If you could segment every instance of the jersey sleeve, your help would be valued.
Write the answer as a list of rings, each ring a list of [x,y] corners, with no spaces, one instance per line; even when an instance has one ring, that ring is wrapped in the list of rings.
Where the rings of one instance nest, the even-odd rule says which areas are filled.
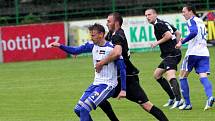
[[[121,85],[121,90],[127,91],[126,90],[126,67],[123,59],[119,59],[115,61],[115,62],[120,73]]]
[[[165,32],[169,31],[169,30],[168,26],[164,23],[158,23],[157,22],[156,27],[159,28],[159,32],[163,35]]]
[[[174,33],[175,32],[178,30],[172,25],[170,25]]]
[[[121,36],[117,35],[113,35],[112,40],[113,45],[122,45],[123,38]]]
[[[182,41],[182,45],[183,44],[194,38],[198,33],[198,29],[196,23],[192,18],[189,22],[188,20],[188,28],[190,32],[188,36]]]
[[[59,48],[64,51],[70,54],[75,54],[75,55],[83,53],[93,52],[92,51],[94,44],[92,42],[88,42],[83,45],[79,46],[70,46],[60,45],[60,47]]]

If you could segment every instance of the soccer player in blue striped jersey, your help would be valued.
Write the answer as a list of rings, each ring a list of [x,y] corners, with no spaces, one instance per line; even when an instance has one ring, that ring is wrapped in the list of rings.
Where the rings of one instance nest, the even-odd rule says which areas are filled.
[[[80,121],[92,121],[92,119],[90,115],[90,111],[93,109],[95,110],[97,107],[102,101],[107,99],[112,96],[118,83],[117,78],[117,68],[120,69],[120,76],[122,81],[121,84],[121,92],[117,97],[122,98],[126,96],[126,74],[125,65],[122,56],[115,61],[113,61],[106,64],[103,68],[100,73],[95,72],[94,82],[88,87],[76,105],[74,110],[76,114],[80,117]],[[109,54],[113,49],[114,47],[112,43],[105,40],[104,36],[105,34],[105,30],[103,26],[99,24],[95,24],[89,27],[89,28],[91,36],[92,42],[88,42],[85,44],[78,47],[66,46],[56,42],[51,43],[49,46],[56,47],[58,47],[64,51],[71,54],[77,54],[89,52],[92,52],[94,66],[95,66],[97,62],[109,55]]]
[[[181,69],[179,77],[180,78],[181,88],[182,94],[185,100],[185,102],[181,107],[180,105],[179,109],[184,110],[191,110],[192,108],[189,91],[188,79],[187,78],[192,69],[195,68],[195,71],[199,76],[200,81],[202,84],[207,97],[206,105],[204,109],[205,110],[210,109],[214,103],[214,99],[212,95],[212,85],[210,81],[208,79],[208,74],[210,73],[209,52],[207,47],[206,36],[206,28],[204,23],[201,19],[196,16],[196,12],[195,8],[191,5],[188,4],[183,7],[182,12],[183,15],[187,21],[187,24],[189,32],[188,36],[183,40],[178,42],[178,43],[175,48],[180,48],[182,44],[188,42],[188,48],[186,52],[186,54],[181,66]]]

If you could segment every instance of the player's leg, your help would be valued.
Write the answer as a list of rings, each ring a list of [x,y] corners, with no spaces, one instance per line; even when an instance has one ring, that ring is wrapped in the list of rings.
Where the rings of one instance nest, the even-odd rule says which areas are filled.
[[[157,119],[160,121],[168,121],[168,119],[165,114],[164,114],[162,110],[161,110],[150,102],[151,101],[148,101],[142,104],[139,105],[145,110],[151,114]]]
[[[93,109],[88,106],[90,105],[88,105],[85,103],[84,103],[80,110],[80,121],[93,121],[91,117],[90,112],[90,111]]]
[[[154,77],[161,86],[165,91],[168,95],[169,97],[169,99],[167,103],[163,105],[164,107],[172,105],[174,102],[175,95],[174,94],[167,80],[161,76],[167,71],[164,69],[162,69],[163,67],[162,61],[161,64],[158,66],[161,68],[157,68],[154,72]]]
[[[189,86],[187,76],[188,78],[189,73],[188,71],[182,70],[181,69],[179,76],[180,83],[181,87],[181,92],[183,96],[184,100],[185,101],[183,105],[178,108],[181,110],[190,110],[192,109],[191,100],[190,102],[190,97]]]
[[[95,110],[96,108],[102,101],[107,99],[113,95],[114,89],[112,86],[109,86],[105,84],[100,84],[99,86],[98,84],[94,90],[83,103],[81,106],[82,106],[81,110],[80,111],[80,120],[83,121],[89,121],[87,120],[91,121],[92,120],[90,115],[90,111],[93,109]]]
[[[207,73],[199,73],[200,80],[202,85],[203,85],[205,93],[208,99],[212,96],[212,85],[207,76]]]
[[[169,80],[171,86],[175,96],[175,102],[171,108],[171,109],[181,106],[183,104],[183,100],[181,98],[180,87],[178,82],[176,78],[176,77],[175,73],[176,75],[176,70],[174,69],[169,69],[171,70],[167,70],[166,73],[167,80]]]
[[[208,110],[208,109],[212,108],[214,101],[215,101],[212,94],[212,85],[207,76],[207,73],[199,73],[201,84],[203,85],[205,93],[207,97],[206,104],[204,110]]]
[[[195,63],[194,59],[192,63],[187,63],[189,62],[188,59],[190,58],[192,61],[192,57],[187,56],[183,59],[183,63],[182,61],[179,77],[181,89],[181,92],[185,101],[183,105],[178,108],[181,110],[190,110],[192,109],[192,105],[190,99],[190,93],[189,89],[188,76],[189,74],[192,70],[195,64]]]
[[[214,100],[212,93],[212,85],[208,78],[208,73],[210,73],[209,62],[209,57],[205,56],[198,56],[198,60],[199,59],[195,67],[196,73],[198,73],[200,78],[201,84],[203,85],[205,93],[207,97],[206,105],[204,109],[205,110],[210,109],[212,107]]]
[[[95,87],[94,85],[93,87],[92,83],[85,91],[79,100],[74,109],[74,111],[79,118],[80,116],[80,112],[82,108],[82,106],[84,102],[93,91]]]
[[[105,100],[99,104],[99,107],[103,110],[110,120],[111,121],[119,121],[117,117],[112,108],[111,104],[106,100]]]
[[[85,101],[94,90],[96,86],[95,86],[91,84],[86,90],[83,95],[82,95],[80,99],[76,105],[74,109],[74,111],[79,118],[80,116],[80,121],[89,120],[87,121],[92,121],[92,120],[91,116],[87,114],[91,109],[91,107],[85,103]],[[84,120],[83,118],[84,116]]]
[[[145,110],[151,114],[157,119],[160,121],[168,121],[167,117],[165,115],[162,111],[163,110],[161,110],[155,106],[149,101],[147,96],[144,91],[141,87],[139,83],[139,78],[136,74],[135,76],[127,76],[127,80],[130,80],[126,82],[128,83],[127,84],[126,93],[127,93],[126,98],[131,101],[136,102],[138,104]]]
[[[179,84],[176,78],[177,65],[180,61],[181,59],[181,55],[177,55],[179,56],[169,56],[164,59],[162,63],[163,63],[163,69],[167,70],[166,71],[166,78],[169,82],[171,86],[171,88],[173,92],[175,97],[175,101],[173,105],[170,109],[172,109],[178,107],[183,104],[183,99],[182,101],[181,96]]]
[[[99,106],[105,113],[111,121],[119,121],[119,120],[113,110],[110,103],[106,100],[105,100],[99,104]],[[121,81],[119,77],[118,79],[118,84],[116,88],[115,89],[114,93],[112,97],[114,98],[118,96],[118,95],[121,90],[121,84],[120,86]]]

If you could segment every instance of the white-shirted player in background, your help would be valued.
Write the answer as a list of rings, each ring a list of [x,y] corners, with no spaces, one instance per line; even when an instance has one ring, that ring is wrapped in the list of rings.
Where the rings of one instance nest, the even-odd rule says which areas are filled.
[[[121,55],[121,57],[115,61],[110,62],[103,67],[100,73],[95,72],[94,82],[87,88],[78,102],[74,110],[76,114],[80,117],[80,121],[92,121],[92,119],[90,115],[90,111],[98,106],[102,101],[107,99],[113,95],[115,88],[116,87],[118,83],[117,78],[117,68],[119,69],[121,80],[122,78],[121,87],[121,91],[118,96],[118,98],[122,98],[126,96],[126,74],[125,65]],[[113,50],[113,46],[114,47],[112,43],[105,40],[104,36],[105,34],[105,30],[103,26],[99,24],[95,24],[89,27],[91,38],[93,42],[88,42],[85,44],[78,47],[66,46],[59,44],[61,43],[54,42],[49,45],[50,46],[54,47],[58,47],[64,51],[71,54],[77,54],[89,52],[92,52],[93,58],[93,63],[95,68],[96,63],[100,61],[102,59],[109,55],[109,53]]]
[[[179,109],[184,110],[191,110],[192,108],[189,91],[188,79],[187,78],[189,74],[192,70],[194,67],[196,72],[199,76],[200,81],[202,84],[207,97],[206,105],[204,109],[205,110],[210,109],[212,106],[215,100],[212,95],[212,85],[207,76],[210,72],[209,53],[207,46],[206,37],[207,33],[206,32],[206,28],[204,23],[200,18],[196,17],[196,12],[195,8],[191,5],[188,4],[183,7],[182,12],[183,15],[187,21],[187,24],[189,32],[188,36],[183,40],[178,42],[178,43],[175,48],[180,48],[182,44],[188,42],[188,48],[184,59],[182,63],[181,68],[180,75],[179,75],[181,87],[182,94],[185,100],[185,102],[181,107],[180,105]]]

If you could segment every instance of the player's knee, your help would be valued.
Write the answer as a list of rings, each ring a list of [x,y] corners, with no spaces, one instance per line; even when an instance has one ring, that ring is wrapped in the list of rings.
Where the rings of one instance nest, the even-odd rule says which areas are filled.
[[[179,80],[186,78],[187,78],[187,77],[183,75],[179,75]]]
[[[74,109],[74,111],[79,118],[81,114],[85,114],[90,112],[91,111],[90,108],[89,108],[85,106],[76,106]]]
[[[76,109],[74,109],[74,111],[79,118],[80,116],[80,110]]]
[[[80,113],[84,113],[83,114],[87,112],[90,112],[91,110],[85,107],[81,107],[80,109]]]
[[[103,110],[103,111],[108,110],[112,108],[110,104],[107,100],[102,101],[98,106]]]
[[[180,70],[179,79],[186,78],[188,77],[189,73],[189,72],[182,70],[181,72]]]
[[[176,78],[176,75],[174,74],[167,74],[166,77],[167,80],[169,81]]]
[[[141,103],[141,107],[146,111],[149,112],[153,106],[153,104],[149,101],[147,102],[146,102],[142,104]]]
[[[75,108],[74,109],[74,113],[75,111],[76,115],[80,117],[80,111],[81,107],[78,105],[77,104]]]
[[[186,78],[188,77],[183,77],[179,76],[179,81],[182,82],[188,79]]]
[[[153,75],[155,80],[157,80],[161,78],[162,76],[160,74],[154,73]]]
[[[154,71],[154,74],[153,75],[156,80],[161,78],[162,76],[166,71],[166,70],[158,68]]]
[[[199,73],[199,78],[207,78],[208,76],[208,74],[206,73]]]

